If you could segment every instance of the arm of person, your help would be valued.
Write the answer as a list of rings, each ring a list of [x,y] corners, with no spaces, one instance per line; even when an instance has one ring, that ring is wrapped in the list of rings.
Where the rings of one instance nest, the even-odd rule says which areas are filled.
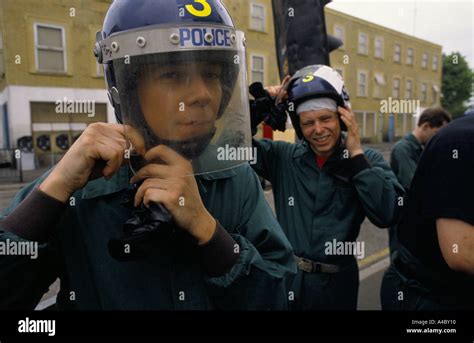
[[[55,232],[62,216],[67,207],[66,202],[75,191],[81,189],[91,179],[103,176],[110,179],[125,162],[126,139],[123,125],[116,124],[94,123],[89,126],[69,150],[56,167],[32,184],[20,191],[9,208],[3,212],[0,218],[0,241],[6,246],[12,243],[18,246],[26,243],[38,248],[38,256],[34,257],[9,254],[0,255],[0,278],[6,282],[0,282],[0,308],[33,309],[43,294],[58,275],[58,264],[61,259],[55,255]],[[128,131],[132,143],[140,152],[144,152],[144,143],[138,132],[131,128]]]
[[[353,182],[355,186],[367,217],[373,224],[381,228],[389,227],[397,222],[403,202],[400,202],[404,194],[404,190],[381,154],[372,150],[366,150],[364,155],[359,155],[352,159],[355,166],[355,174],[353,178]],[[366,156],[367,162],[361,163],[362,156]]]
[[[7,252],[12,252],[11,248],[0,255],[0,279],[5,281],[0,282],[0,309],[33,310],[49,287],[59,275],[59,260],[56,242],[52,239],[47,239],[60,217],[61,212],[65,206],[60,202],[47,196],[38,189],[38,184],[47,176],[45,175],[33,183],[25,187],[15,196],[10,206],[0,214],[0,243],[5,247],[28,247],[29,255],[19,255]]]
[[[474,226],[461,220],[446,218],[438,218],[436,222],[437,233],[440,247],[443,257],[450,268],[456,271],[468,274],[474,277]]]
[[[474,151],[472,144],[463,140],[453,139],[451,136],[442,140],[432,140],[422,156],[423,164],[420,162],[415,178],[421,177],[419,184],[421,195],[419,210],[422,216],[436,221],[436,231],[441,252],[446,262],[451,269],[474,276],[474,215],[472,197],[474,190],[473,176],[474,165],[473,161]],[[457,152],[460,157],[453,156],[453,151]]]
[[[397,222],[400,211],[399,204],[400,198],[404,196],[404,191],[402,187],[398,182],[393,172],[384,160],[382,155],[374,150],[366,149],[365,151],[362,149],[359,130],[355,115],[350,108],[337,107],[341,119],[346,125],[348,133],[345,142],[350,158],[351,167],[353,176],[352,180],[366,215],[372,223],[381,228],[389,227]]]
[[[284,159],[284,152],[289,150],[290,144],[285,142],[278,142],[267,139],[260,139],[252,138],[252,144],[255,149],[256,147],[256,157],[251,165],[255,172],[260,176],[272,182],[274,179],[275,174],[279,167],[279,163]],[[279,96],[285,101],[287,97],[287,94],[283,87],[290,81],[290,77],[286,75],[281,85],[269,86],[264,89],[273,97]]]
[[[210,296],[218,308],[229,310],[259,310],[276,309],[283,310],[287,308],[287,297],[285,286],[285,278],[290,275],[296,273],[296,267],[292,248],[266,201],[256,176],[248,166],[243,166],[244,171],[242,183],[247,185],[240,200],[241,222],[238,228],[229,231],[236,244],[234,249],[239,249],[240,256],[229,272],[221,276],[208,278],[207,283],[210,290]]]
[[[256,149],[256,155],[251,164],[252,169],[260,176],[273,183],[276,179],[277,174],[281,165],[285,163],[287,160],[291,145],[290,143],[279,141],[274,141],[267,139],[258,139],[252,138],[252,147]]]

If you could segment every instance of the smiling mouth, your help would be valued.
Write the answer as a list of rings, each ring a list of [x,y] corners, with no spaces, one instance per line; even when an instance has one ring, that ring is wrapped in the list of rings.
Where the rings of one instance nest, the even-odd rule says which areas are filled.
[[[324,143],[329,140],[330,135],[329,135],[322,137],[318,138],[314,138],[314,142],[315,141],[318,143]]]

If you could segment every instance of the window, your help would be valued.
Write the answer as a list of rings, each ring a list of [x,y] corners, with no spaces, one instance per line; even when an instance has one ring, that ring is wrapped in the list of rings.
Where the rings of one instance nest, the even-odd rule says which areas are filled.
[[[65,47],[64,28],[59,26],[36,24],[34,25],[35,37],[36,61],[36,66],[38,71],[55,72],[66,72],[66,58]]]
[[[358,48],[358,52],[361,54],[368,55],[368,35],[364,33],[359,33],[359,39]]]
[[[436,104],[438,100],[439,87],[436,85],[434,85],[432,86],[433,90],[433,104]]]
[[[413,65],[413,57],[414,53],[413,48],[408,48],[407,51],[407,56],[406,63],[409,65]]]
[[[393,81],[393,92],[392,94],[394,99],[399,99],[400,97],[400,79],[398,78],[394,78]]]
[[[434,55],[436,56],[433,56],[432,65],[432,69],[433,71],[437,71],[438,69],[438,56]]]
[[[428,55],[427,53],[423,53],[422,57],[421,66],[424,69],[426,69],[428,64]]]
[[[401,48],[400,44],[395,44],[394,49],[394,62],[400,62],[401,60]]]
[[[251,19],[250,28],[254,30],[261,31],[265,32],[265,8],[263,5],[259,4],[251,4]]]
[[[3,77],[4,71],[5,73],[4,66],[3,41],[2,32],[0,32],[0,79],[4,78]]]
[[[375,57],[380,58],[384,58],[384,45],[383,38],[379,38],[381,37],[375,39]]]
[[[335,25],[334,28],[334,36],[339,39],[343,42],[345,41],[345,36],[344,27],[343,27],[339,25]]]
[[[411,80],[407,80],[406,82],[405,95],[405,99],[412,99],[413,97],[413,82]]]
[[[252,82],[260,82],[264,84],[264,57],[260,56],[252,56],[252,64],[251,68],[252,76]]]
[[[424,103],[426,103],[427,99],[427,83],[421,83],[421,101]]]
[[[381,73],[375,73],[374,76],[374,81],[375,81],[374,85],[374,89],[373,94],[374,98],[381,98],[382,96],[383,85],[384,87],[386,83],[384,77],[385,76]]]
[[[362,97],[366,97],[367,95],[367,72],[358,72],[358,85],[357,96]]]

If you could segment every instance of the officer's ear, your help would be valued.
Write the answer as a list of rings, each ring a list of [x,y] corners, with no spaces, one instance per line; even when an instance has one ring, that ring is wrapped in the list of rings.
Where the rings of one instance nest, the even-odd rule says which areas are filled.
[[[430,124],[428,122],[424,122],[420,127],[423,131],[426,131],[431,128]]]

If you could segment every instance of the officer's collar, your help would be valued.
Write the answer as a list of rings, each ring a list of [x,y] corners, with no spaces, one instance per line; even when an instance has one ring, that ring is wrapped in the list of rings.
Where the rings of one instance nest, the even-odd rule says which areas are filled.
[[[132,177],[132,172],[128,166],[124,166],[108,181],[102,178],[91,181],[82,189],[82,199],[91,199],[116,193],[126,190],[130,187],[129,181]],[[237,173],[236,168],[229,168],[223,170],[204,173],[196,176],[199,179],[209,180],[210,181],[234,177]]]
[[[333,153],[329,157],[326,163],[331,163],[334,161],[339,161],[343,158],[343,154],[346,147],[345,142],[347,138],[347,132],[341,132],[341,136],[337,147]],[[304,148],[295,154],[294,157],[295,158],[304,156],[305,161],[307,161],[311,166],[315,166],[314,165],[315,154],[310,145],[305,139],[301,144],[302,144]]]
[[[419,149],[423,149],[423,145],[421,144],[413,133],[409,133],[405,136],[407,140],[414,148]]]
[[[98,197],[105,196],[110,194],[117,193],[130,187],[129,181],[131,177],[131,172],[128,166],[124,166],[108,181],[103,178],[98,179],[91,181],[83,188],[82,193],[82,199],[90,199]]]

